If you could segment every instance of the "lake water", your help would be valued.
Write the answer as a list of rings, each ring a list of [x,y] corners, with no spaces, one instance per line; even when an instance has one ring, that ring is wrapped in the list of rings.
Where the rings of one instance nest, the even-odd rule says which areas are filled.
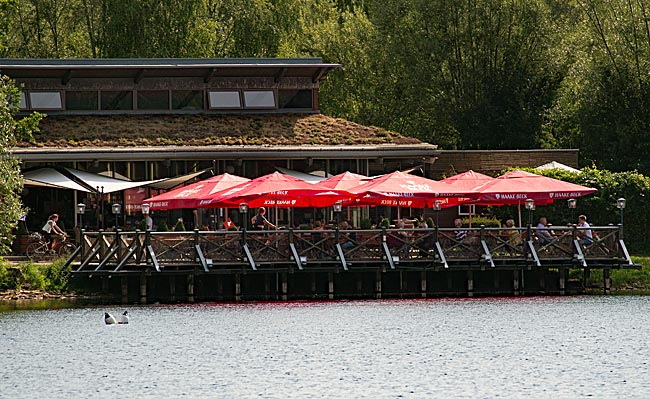
[[[650,398],[650,327],[650,297],[607,297],[547,297],[225,304],[118,307],[92,307],[45,310],[0,311],[0,398],[467,398],[579,398]],[[103,323],[104,310],[116,314],[126,309],[132,314],[130,324],[108,326]]]

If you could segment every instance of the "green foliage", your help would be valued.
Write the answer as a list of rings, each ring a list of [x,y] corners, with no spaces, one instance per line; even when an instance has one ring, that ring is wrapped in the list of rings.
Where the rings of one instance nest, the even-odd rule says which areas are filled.
[[[23,288],[26,288],[38,290],[42,290],[46,288],[45,277],[42,271],[42,266],[32,263],[29,263],[21,265],[20,269],[24,278],[24,283]]]
[[[174,231],[178,232],[182,232],[186,231],[185,225],[184,225],[183,221],[179,219],[176,224],[174,228]]]
[[[8,263],[0,261],[0,290],[13,290],[19,287],[19,281],[15,278],[15,274],[10,273],[10,266]]]
[[[496,217],[474,216],[471,220],[471,224],[474,229],[483,225],[486,227],[501,227],[500,221]],[[462,227],[469,227],[470,223],[470,218],[462,218]]]
[[[157,231],[161,232],[165,232],[169,231],[169,228],[167,223],[164,220],[160,222],[157,227]]]
[[[387,229],[390,228],[390,220],[386,218],[382,218],[379,224],[379,228],[383,228]]]
[[[360,229],[365,230],[371,229],[372,225],[371,220],[367,218],[363,218],[360,222]]]
[[[15,144],[17,138],[29,138],[40,120],[41,115],[37,113],[17,120],[14,116],[18,109],[20,98],[20,92],[6,76],[0,75],[0,175],[4,181],[0,185],[0,253],[7,253],[8,246],[13,239],[12,230],[17,225],[19,218],[25,211],[19,197],[23,184],[19,162],[16,158],[11,155],[10,150]]]

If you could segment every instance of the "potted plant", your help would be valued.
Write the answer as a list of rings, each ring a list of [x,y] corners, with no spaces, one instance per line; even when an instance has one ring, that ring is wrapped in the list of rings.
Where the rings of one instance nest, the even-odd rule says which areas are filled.
[[[30,242],[29,232],[28,231],[24,221],[22,220],[18,222],[15,239],[12,244],[12,252],[16,255],[21,255],[25,254],[25,250]]]
[[[178,232],[182,232],[186,231],[186,229],[185,227],[182,219],[179,219],[176,224],[174,228],[174,231]]]
[[[161,232],[165,232],[169,231],[169,228],[166,222],[165,221],[161,221],[158,225],[158,231]]]

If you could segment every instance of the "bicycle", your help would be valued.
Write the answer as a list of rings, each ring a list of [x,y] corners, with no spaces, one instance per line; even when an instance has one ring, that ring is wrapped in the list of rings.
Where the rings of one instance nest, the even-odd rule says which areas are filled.
[[[57,257],[62,257],[69,256],[76,248],[75,244],[67,241],[68,237],[67,235],[52,236],[54,242],[52,246],[53,249],[50,249],[47,242],[43,240],[44,237],[39,233],[33,233],[29,236],[36,241],[29,244],[26,249],[26,254],[30,260],[37,262],[41,260],[50,259]]]

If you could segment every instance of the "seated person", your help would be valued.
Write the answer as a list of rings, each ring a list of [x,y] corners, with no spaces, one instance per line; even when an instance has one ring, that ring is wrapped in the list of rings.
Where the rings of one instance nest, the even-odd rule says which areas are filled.
[[[398,248],[400,253],[407,253],[409,244],[408,244],[411,234],[404,229],[406,229],[406,225],[403,219],[398,220],[396,228],[399,230],[391,232],[387,235],[387,243],[389,247],[394,248]]]
[[[273,229],[277,229],[277,226],[268,221],[265,216],[266,212],[265,207],[259,207],[257,215],[252,218],[252,228],[258,230],[263,230],[267,227]]]
[[[580,215],[578,219],[578,225],[579,229],[577,231],[578,236],[580,239],[582,245],[588,245],[593,243],[593,234],[587,221],[587,217],[584,215]]]
[[[354,242],[350,240],[350,233],[344,230],[348,230],[349,226],[347,222],[345,221],[341,221],[339,229],[340,229],[339,234],[339,243],[342,249],[347,249],[351,248],[355,246]]]
[[[553,236],[551,232],[548,228],[548,224],[546,216],[541,216],[537,225],[537,229],[536,234],[541,244],[545,244],[549,243],[553,240]]]
[[[456,228],[454,231],[455,236],[456,240],[460,241],[464,240],[467,236],[467,231],[466,229],[462,229],[462,218],[458,217],[454,219],[454,227]]]
[[[522,241],[522,238],[518,230],[515,229],[515,223],[513,219],[507,219],[505,225],[508,229],[506,233],[508,238],[508,244],[513,247],[516,247],[520,245]]]

